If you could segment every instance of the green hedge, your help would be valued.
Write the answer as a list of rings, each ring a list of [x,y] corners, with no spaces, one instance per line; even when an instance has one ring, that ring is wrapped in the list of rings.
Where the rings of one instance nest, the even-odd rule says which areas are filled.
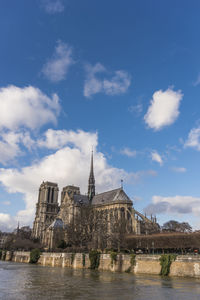
[[[36,248],[37,249],[33,249],[30,254],[30,259],[29,263],[37,263],[40,257],[40,250]]]
[[[91,250],[89,254],[90,264],[90,269],[98,269],[100,261],[100,252],[99,252],[96,250]]]
[[[135,266],[136,264],[136,254],[132,254],[134,253],[130,254],[130,262],[131,266]]]
[[[117,257],[118,253],[114,251],[111,251],[110,254],[111,262],[111,264],[112,268],[114,263],[115,265],[117,261]]]

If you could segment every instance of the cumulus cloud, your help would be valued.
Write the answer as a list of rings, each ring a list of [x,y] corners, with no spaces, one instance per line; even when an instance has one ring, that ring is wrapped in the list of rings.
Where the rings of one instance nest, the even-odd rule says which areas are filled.
[[[64,130],[58,130],[48,129],[44,134],[42,139],[38,140],[37,143],[38,146],[56,150],[61,148],[68,144],[68,145],[72,145],[83,151],[87,153],[89,149],[96,148],[97,144],[97,134],[95,133],[86,132],[81,130],[76,131],[68,130],[70,131]]]
[[[8,214],[4,213],[0,213],[0,229],[2,232],[6,231],[10,231],[11,230],[15,227],[16,223],[16,221]]]
[[[60,110],[59,99],[57,94],[52,95],[52,99],[46,95],[39,89],[32,86],[21,88],[12,85],[6,87],[0,88],[0,130],[5,129],[16,130],[20,127],[25,127],[30,129],[34,129],[38,128],[47,123],[56,123],[58,114]]]
[[[173,167],[170,169],[174,172],[179,173],[185,173],[187,171],[186,168],[182,167]]]
[[[183,97],[183,95],[181,91],[175,91],[169,88],[165,91],[159,90],[154,93],[147,112],[144,117],[144,119],[147,125],[151,128],[157,131],[161,129],[166,126],[170,125],[175,122],[179,115],[179,109],[180,103]]]
[[[64,7],[63,2],[62,0],[42,0],[42,4],[46,12],[46,13],[51,14],[60,13],[64,11]]]
[[[10,131],[5,133],[5,132],[1,134],[0,147],[0,162],[4,165],[6,165],[12,161],[17,157],[22,155],[25,153],[21,149],[20,145],[22,145],[29,150],[31,150],[35,145],[35,143],[30,136],[30,133],[26,131],[16,132],[15,132]]]
[[[115,71],[113,76],[110,78],[99,78],[98,79],[97,74],[103,73],[107,73],[106,69],[102,64],[98,63],[93,66],[92,66],[88,64],[86,67],[86,79],[84,85],[84,96],[89,98],[93,95],[101,92],[111,96],[125,93],[128,89],[131,83],[131,79],[129,74],[125,71],[121,70]]]
[[[193,214],[194,216],[198,216],[200,212],[200,198],[198,197],[186,196],[182,196],[178,195],[170,197],[164,197],[156,195],[152,197],[152,203],[145,208],[144,211],[145,211],[149,214],[177,214]]]
[[[70,66],[74,63],[74,61],[72,57],[72,49],[68,44],[61,42],[63,41],[58,41],[55,50],[55,52],[52,58],[50,58],[44,66],[42,70],[42,72],[45,76],[48,79],[53,82],[57,82],[63,80],[66,76]]]
[[[120,153],[129,157],[135,157],[137,155],[137,151],[136,150],[132,150],[126,147],[124,148],[120,151]]]
[[[184,145],[184,147],[190,147],[195,149],[199,151],[200,151],[200,127],[196,128],[193,128],[190,132],[188,136],[188,138]]]
[[[120,186],[121,179],[124,179],[124,182],[135,183],[147,176],[156,176],[155,172],[151,170],[141,171],[134,173],[128,173],[124,170],[109,165],[103,153],[97,151],[98,138],[97,133],[84,132],[80,130],[76,132],[70,131],[58,131],[48,130],[40,144],[43,147],[56,150],[53,154],[48,155],[29,166],[20,169],[12,168],[0,168],[0,181],[8,193],[20,193],[25,203],[25,209],[19,211],[15,217],[22,224],[30,224],[33,220],[35,212],[35,205],[37,201],[38,189],[42,181],[58,182],[60,190],[65,186],[69,184],[79,185],[83,194],[87,192],[87,187],[90,165],[90,150],[93,146],[94,152],[94,166],[96,182],[96,188],[97,192],[100,192],[118,187]],[[55,141],[51,138],[55,136]]]
[[[151,152],[151,157],[152,161],[158,162],[160,165],[161,167],[163,164],[163,160],[161,156],[158,152],[154,150],[154,151]]]
[[[16,143],[9,143],[2,141],[0,141],[0,163],[4,164],[2,165],[7,165],[8,161],[9,162],[21,154],[21,151],[18,144]]]

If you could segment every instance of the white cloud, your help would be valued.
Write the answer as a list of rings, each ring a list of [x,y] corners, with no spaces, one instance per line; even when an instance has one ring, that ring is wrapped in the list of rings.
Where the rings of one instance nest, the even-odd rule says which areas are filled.
[[[92,66],[88,64],[87,66],[86,64],[86,69],[87,77],[85,81],[84,88],[84,95],[85,97],[89,97],[94,94],[101,92],[103,89],[103,82],[95,77],[96,74],[98,73],[105,72],[106,70],[102,64],[98,63],[96,65]]]
[[[64,6],[62,0],[43,0],[42,3],[45,10],[48,14],[51,14],[60,13],[64,11]]]
[[[47,78],[48,79],[53,82],[57,82],[63,80],[66,76],[70,66],[74,63],[74,61],[72,57],[72,48],[67,44],[60,41],[58,41],[55,50],[55,52],[52,58],[47,61],[42,70],[42,72]]]
[[[3,132],[1,133],[0,148],[0,161],[3,165],[7,165],[7,163],[9,163],[17,157],[22,155],[24,154],[20,147],[20,144],[27,148],[29,150],[31,150],[35,145],[35,143],[30,136],[30,133],[26,131],[17,132],[11,131],[7,131],[9,132]]]
[[[187,140],[184,145],[184,147],[190,147],[195,149],[199,151],[200,151],[200,127],[196,128],[193,128],[190,132]]]
[[[130,85],[131,82],[129,74],[127,72],[120,70],[118,71],[116,71],[115,74],[110,80],[106,79],[103,80],[103,87],[106,95],[116,95],[125,93]]]
[[[57,182],[61,191],[63,187],[69,184],[79,185],[83,194],[87,192],[88,177],[89,175],[91,149],[93,146],[94,152],[94,166],[96,182],[96,191],[100,192],[115,188],[120,186],[121,178],[124,182],[135,183],[139,181],[144,177],[157,175],[154,171],[150,170],[133,173],[127,173],[124,169],[115,168],[109,165],[104,155],[96,149],[98,141],[97,133],[93,133],[85,132],[80,130],[76,132],[70,131],[58,131],[48,130],[41,145],[53,149],[59,149],[54,153],[28,166],[21,169],[9,168],[5,169],[5,168],[0,169],[0,181],[8,193],[21,193],[22,197],[25,202],[25,209],[18,212],[15,219],[20,221],[20,224],[30,224],[33,220],[35,212],[35,205],[37,201],[38,191],[39,186],[43,180],[47,181]],[[63,145],[64,147],[60,149]]]
[[[0,129],[5,129],[16,130],[20,127],[25,127],[30,129],[34,129],[38,128],[47,123],[56,123],[58,113],[59,113],[60,108],[58,95],[54,94],[51,98],[44,94],[37,88],[31,86],[20,88],[12,85],[6,87],[0,88]]]
[[[182,167],[172,167],[171,170],[178,173],[185,173],[187,171],[186,168]]]
[[[113,76],[109,79],[105,78],[98,78],[96,75],[100,73],[107,73],[106,69],[102,64],[98,63],[93,66],[92,66],[88,64],[86,67],[86,71],[87,75],[84,86],[84,96],[89,98],[93,95],[101,92],[111,96],[125,93],[128,89],[131,83],[131,79],[129,74],[125,71],[121,70],[115,71]]]
[[[1,162],[4,166],[5,165],[16,157],[20,155],[21,153],[21,151],[17,143],[10,144],[6,142],[2,141],[0,141],[0,164]]]
[[[164,197],[156,195],[152,197],[152,204],[151,204],[145,208],[145,211],[149,214],[153,213],[160,214],[171,214],[169,213],[176,214],[192,214],[195,216],[199,216],[200,210],[200,198],[198,197],[186,196],[182,196],[178,195],[170,197]]]
[[[39,147],[45,147],[49,149],[55,149],[53,150],[59,149],[67,145],[74,146],[87,154],[92,148],[96,148],[97,144],[97,133],[92,133],[79,130],[77,132],[70,130],[71,131],[63,130],[58,130],[48,129],[44,134],[44,138],[39,140],[38,141],[37,143]]]
[[[15,225],[16,225],[16,221],[8,214],[4,213],[0,213],[0,229],[2,232],[5,231],[9,231],[13,229],[14,229]]]
[[[193,82],[193,86],[198,86],[200,83],[200,74],[199,74],[195,82]]]
[[[178,117],[180,112],[179,111],[180,101],[182,100],[183,96],[182,92],[180,91],[173,91],[173,90],[169,88],[165,91],[159,90],[154,93],[150,105],[146,114],[144,117],[144,119],[147,125],[155,130],[159,130],[166,126],[170,125],[175,122],[175,121]]]
[[[134,113],[137,115],[140,115],[142,113],[143,109],[143,104],[139,103],[137,105],[133,105],[128,108],[129,112]]]
[[[126,147],[124,148],[120,151],[120,153],[129,157],[135,157],[137,155],[137,151],[136,150],[132,150]]]
[[[151,157],[152,161],[158,162],[160,165],[161,167],[163,164],[163,160],[161,156],[162,155],[159,155],[157,151],[156,152],[155,150],[151,152]]]

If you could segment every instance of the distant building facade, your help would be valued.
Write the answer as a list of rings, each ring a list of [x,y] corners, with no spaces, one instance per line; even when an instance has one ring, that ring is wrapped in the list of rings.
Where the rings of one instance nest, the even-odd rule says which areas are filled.
[[[44,246],[50,249],[53,249],[61,239],[68,241],[67,240],[66,228],[78,219],[75,217],[79,215],[82,207],[91,207],[95,211],[95,215],[105,216],[106,224],[106,231],[108,232],[112,230],[111,228],[114,221],[120,223],[122,220],[126,222],[127,233],[139,235],[143,233],[149,233],[148,231],[153,228],[157,228],[156,218],[152,218],[150,219],[138,212],[133,207],[133,203],[124,191],[122,187],[109,191],[98,194],[95,193],[95,180],[93,166],[93,155],[92,153],[90,171],[88,183],[88,194],[83,196],[80,192],[80,188],[75,186],[68,186],[64,187],[61,193],[61,202],[59,207],[58,200],[58,185],[47,181],[42,183],[39,189],[38,201],[36,205],[36,213],[33,225],[32,237],[41,241]]]
[[[9,233],[2,233],[4,234],[0,235],[0,249],[4,249],[5,246],[7,241],[8,241],[8,239],[10,235]]]

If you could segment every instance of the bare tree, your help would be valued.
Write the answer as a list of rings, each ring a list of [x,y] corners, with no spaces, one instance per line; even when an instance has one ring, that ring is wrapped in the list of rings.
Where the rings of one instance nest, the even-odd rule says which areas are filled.
[[[111,223],[109,235],[109,242],[112,248],[118,249],[117,250],[119,253],[121,249],[125,249],[127,245],[126,244],[126,238],[128,222],[127,221],[125,218],[117,219],[114,218]]]
[[[192,227],[188,224],[190,223],[185,222],[179,223],[180,222],[173,220],[171,220],[163,224],[162,229],[162,231],[175,232],[185,232],[187,233],[192,232]]]
[[[74,217],[70,224],[69,223],[66,227],[67,244],[72,246],[79,247],[87,246],[91,241],[92,239],[92,230],[94,215],[93,210],[91,206],[82,206],[80,209],[78,214],[74,216]]]

